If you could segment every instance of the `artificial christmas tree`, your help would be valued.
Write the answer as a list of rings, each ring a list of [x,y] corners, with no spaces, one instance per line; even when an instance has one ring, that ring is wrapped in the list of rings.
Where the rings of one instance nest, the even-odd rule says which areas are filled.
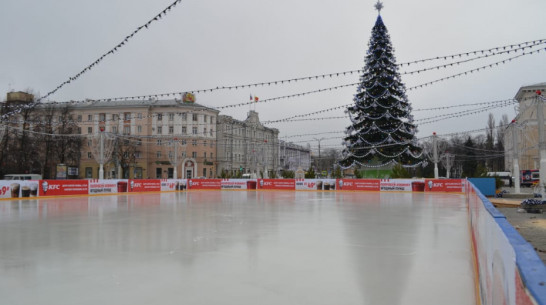
[[[343,168],[356,167],[382,167],[398,163],[405,167],[414,167],[424,163],[422,149],[418,144],[415,136],[417,129],[411,114],[412,108],[407,98],[404,85],[401,80],[388,32],[379,13],[373,28],[368,50],[365,60],[364,72],[360,79],[361,82],[354,97],[355,105],[347,108],[352,125],[346,129],[346,136],[343,142],[344,147],[339,163]],[[379,0],[375,7],[380,12],[382,5]]]

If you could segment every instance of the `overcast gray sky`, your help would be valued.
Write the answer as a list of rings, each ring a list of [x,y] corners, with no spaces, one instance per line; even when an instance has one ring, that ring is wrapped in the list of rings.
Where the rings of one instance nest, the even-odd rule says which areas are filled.
[[[373,0],[314,1],[310,0],[183,0],[165,17],[139,33],[123,47],[75,81],[51,96],[50,100],[63,101],[165,93],[270,81],[362,69],[371,31],[377,17]],[[0,5],[0,93],[4,100],[6,92],[30,89],[44,95],[94,61],[175,0],[144,1],[140,0],[1,0]],[[546,38],[545,0],[499,0],[417,1],[385,0],[382,16],[390,34],[398,63],[483,49]],[[546,51],[526,56],[503,65],[407,92],[414,109],[491,101],[513,98],[520,86],[546,81]],[[358,82],[359,74],[347,76],[238,90],[222,91],[197,95],[197,103],[212,107],[247,102],[250,94],[266,99]],[[349,88],[259,104],[256,108],[262,121],[279,119],[351,103],[355,88]],[[333,120],[293,122],[267,125],[280,129],[280,137],[342,130],[351,123],[347,118]],[[419,137],[428,136],[434,131],[442,134],[486,127],[488,111],[478,114],[419,126]],[[495,62],[517,54],[512,53],[432,72],[401,76],[407,88]],[[222,113],[244,120],[249,106],[225,109]],[[444,111],[413,112],[416,119],[468,109],[456,108]],[[512,106],[492,111],[498,120],[505,112],[511,119],[515,113]],[[322,147],[341,147],[340,137],[322,141]],[[315,137],[330,137],[334,135],[318,135],[290,139],[294,141],[309,141],[316,148]],[[322,113],[312,117],[342,116],[343,110]],[[400,72],[434,66],[430,63],[425,65],[401,67]]]

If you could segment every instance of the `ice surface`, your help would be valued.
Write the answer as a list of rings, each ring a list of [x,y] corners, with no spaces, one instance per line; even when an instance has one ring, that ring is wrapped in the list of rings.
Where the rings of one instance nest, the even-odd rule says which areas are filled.
[[[373,305],[426,304],[474,304],[474,286],[467,212],[463,196],[413,193],[377,193],[198,191],[186,193],[147,194],[7,201],[0,201],[0,304],[125,304],[129,305],[150,304],[367,304]]]

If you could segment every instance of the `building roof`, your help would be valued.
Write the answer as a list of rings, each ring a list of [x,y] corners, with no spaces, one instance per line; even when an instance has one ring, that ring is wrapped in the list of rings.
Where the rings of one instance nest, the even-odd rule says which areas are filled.
[[[546,90],[546,82],[541,82],[543,83],[539,83],[528,85],[527,85],[520,87],[517,93],[514,98],[520,102],[525,92],[533,92],[539,89],[544,90],[542,91]]]
[[[71,102],[61,103],[56,103],[56,105],[70,105],[70,107],[78,109],[105,108],[114,108],[129,107],[133,108],[156,107],[176,107],[192,109],[199,108],[209,110],[218,113],[221,111],[195,103],[185,103],[176,99],[171,100],[116,100],[114,101],[110,100],[106,100],[96,101],[90,100],[86,102],[79,102],[75,103]]]

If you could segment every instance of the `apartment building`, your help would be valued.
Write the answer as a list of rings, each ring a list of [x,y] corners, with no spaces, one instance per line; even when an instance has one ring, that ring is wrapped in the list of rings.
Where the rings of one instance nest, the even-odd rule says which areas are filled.
[[[279,154],[278,129],[269,128],[260,123],[258,113],[252,110],[247,113],[247,118],[243,121],[237,120],[230,116],[222,115],[218,115],[217,134],[217,165],[218,175],[222,175],[222,171],[230,176],[236,176],[239,174],[250,174],[254,177],[269,177],[278,174],[279,166]]]
[[[216,141],[216,122],[219,111],[195,103],[176,100],[154,100],[94,101],[76,104],[71,107],[72,117],[76,120],[82,134],[87,135],[82,148],[82,155],[79,168],[81,176],[85,178],[97,178],[99,173],[99,165],[97,161],[97,145],[100,145],[100,132],[104,133],[104,141],[107,151],[112,150],[110,159],[105,166],[104,178],[176,178],[215,177]]]

